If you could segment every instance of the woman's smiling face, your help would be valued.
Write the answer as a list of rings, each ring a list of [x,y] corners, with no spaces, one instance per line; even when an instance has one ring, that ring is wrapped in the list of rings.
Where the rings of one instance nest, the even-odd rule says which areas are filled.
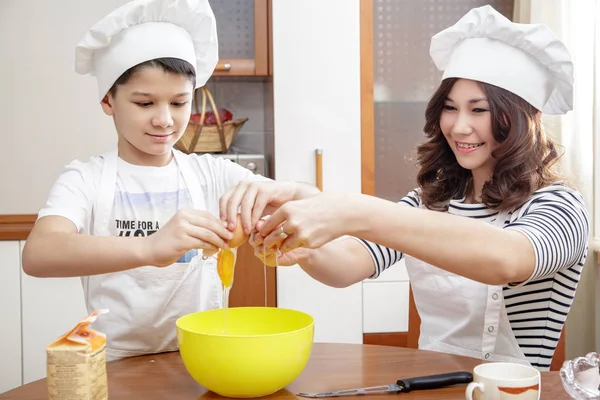
[[[473,174],[491,176],[496,162],[491,153],[499,145],[494,138],[492,130],[492,118],[488,101],[484,90],[475,80],[459,79],[455,83],[447,97],[440,118],[440,128],[455,156],[458,162],[463,168],[471,170]]]

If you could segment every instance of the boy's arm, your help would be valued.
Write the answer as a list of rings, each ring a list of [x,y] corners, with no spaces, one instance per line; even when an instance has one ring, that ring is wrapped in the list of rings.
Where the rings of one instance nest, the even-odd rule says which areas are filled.
[[[78,233],[74,223],[66,218],[58,216],[49,216],[41,218],[37,221],[26,243],[23,253],[23,271],[30,275],[40,277],[64,277],[85,276],[115,272],[143,266],[165,267],[175,263],[183,254],[192,249],[215,251],[219,248],[227,248],[227,243],[234,235],[225,228],[225,223],[206,211],[201,210],[181,209],[159,231],[147,237],[130,237],[92,236]]]
[[[142,250],[142,237],[95,237],[83,233],[91,218],[94,194],[96,189],[94,185],[99,179],[102,163],[101,158],[94,158],[88,163],[74,161],[65,167],[51,189],[48,200],[39,213],[39,218],[36,222],[25,244],[23,251],[22,268],[29,275],[40,277],[64,277],[85,276],[120,271],[144,265]]]
[[[43,277],[62,277],[85,276],[115,272],[143,266],[154,266],[161,267],[173,264],[184,254],[191,249],[199,249],[211,251],[227,247],[227,242],[233,234],[225,228],[226,223],[207,211],[190,209],[180,210],[157,232],[147,237],[113,237],[95,236],[88,234],[96,188],[94,183],[100,180],[101,161],[95,159],[88,163],[74,162],[68,165],[54,184],[45,207],[39,212],[39,218],[30,234],[23,251],[23,271],[29,275]]]
[[[145,265],[144,242],[144,237],[97,237],[78,233],[76,227],[69,219],[58,216],[47,216],[38,220],[34,226],[24,246],[22,264],[24,272],[31,276],[42,277],[67,277],[84,276],[115,272],[129,269]]]

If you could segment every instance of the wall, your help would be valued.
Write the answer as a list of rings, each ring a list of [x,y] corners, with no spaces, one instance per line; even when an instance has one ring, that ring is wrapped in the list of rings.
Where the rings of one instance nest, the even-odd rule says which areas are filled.
[[[84,160],[116,146],[116,136],[111,119],[103,113],[97,101],[96,81],[93,77],[77,75],[74,70],[74,49],[86,30],[100,18],[126,1],[120,0],[87,1],[73,0],[61,0],[58,8],[56,2],[29,0],[1,0],[0,5],[0,51],[4,62],[0,63],[0,119],[2,123],[2,147],[7,150],[0,159],[0,185],[2,192],[0,199],[0,214],[35,214],[43,204],[53,183],[60,173],[64,165],[77,158]],[[242,129],[234,144],[248,152],[264,152],[265,137],[272,134],[272,122],[265,118],[265,95],[270,88],[269,83],[257,78],[220,78],[211,80],[209,87],[218,106],[230,109],[236,117],[247,116],[249,120]]]
[[[74,71],[74,48],[87,27],[95,23],[97,16],[107,13],[123,0],[110,0],[99,2],[63,1],[60,8],[53,2],[43,2],[28,0],[7,0],[0,5],[0,48],[4,59],[14,61],[0,63],[0,117],[3,122],[3,148],[9,149],[0,160],[0,183],[3,193],[0,199],[0,214],[35,213],[42,205],[52,184],[64,164],[76,157],[85,159],[92,155],[110,148],[117,144],[110,119],[104,116],[96,100],[96,87],[95,80],[77,75]]]

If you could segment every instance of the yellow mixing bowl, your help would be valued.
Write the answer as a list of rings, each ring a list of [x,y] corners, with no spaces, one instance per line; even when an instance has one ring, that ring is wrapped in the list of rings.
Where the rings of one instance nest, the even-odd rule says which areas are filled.
[[[237,307],[225,309],[218,309],[190,314],[180,318],[176,322],[180,354],[187,370],[196,381],[209,390],[226,397],[245,398],[265,396],[273,393],[285,387],[297,378],[303,370],[310,356],[314,334],[314,319],[310,315],[292,309],[258,307]]]

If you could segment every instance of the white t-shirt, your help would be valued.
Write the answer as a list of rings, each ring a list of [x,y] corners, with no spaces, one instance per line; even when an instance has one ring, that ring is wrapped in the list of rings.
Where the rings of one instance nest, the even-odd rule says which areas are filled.
[[[191,262],[199,251],[194,249],[187,252],[173,265],[162,268],[146,266],[118,272],[81,277],[88,311],[100,308],[108,308],[110,312],[95,322],[94,327],[107,335],[107,356],[109,360],[129,356],[177,350],[175,321],[183,315],[216,307],[220,304],[220,285],[213,259],[202,261],[198,258]],[[108,222],[108,234],[112,236],[148,236],[160,229],[179,209],[192,206],[192,197],[205,204],[205,210],[219,218],[219,198],[242,180],[268,180],[226,159],[205,155],[200,156],[179,154],[181,164],[175,158],[165,167],[135,166],[120,159],[116,159],[116,179],[114,183],[114,198]],[[45,206],[39,213],[38,218],[51,215],[64,217],[72,221],[80,233],[92,235],[95,231],[93,224],[104,220],[95,208],[101,191],[102,174],[105,159],[99,155],[86,162],[72,161],[55,182]],[[198,181],[201,194],[190,195],[184,176]],[[187,169],[188,175],[182,175],[182,164]]]
[[[177,210],[191,206],[190,195],[174,158],[167,166],[159,167],[136,166],[119,159],[118,164],[116,190],[109,232],[114,236],[146,236],[155,232],[171,218]],[[96,194],[99,189],[103,160],[99,157],[92,157],[88,162],[74,161],[67,165],[53,186],[46,204],[39,212],[38,219],[50,215],[62,216],[73,222],[80,233],[91,234],[92,229],[92,210]],[[205,155],[200,156],[193,154],[186,157],[196,157],[201,175],[204,179],[200,181],[207,210],[218,217],[220,197],[242,180],[269,180],[256,174],[227,159]]]

